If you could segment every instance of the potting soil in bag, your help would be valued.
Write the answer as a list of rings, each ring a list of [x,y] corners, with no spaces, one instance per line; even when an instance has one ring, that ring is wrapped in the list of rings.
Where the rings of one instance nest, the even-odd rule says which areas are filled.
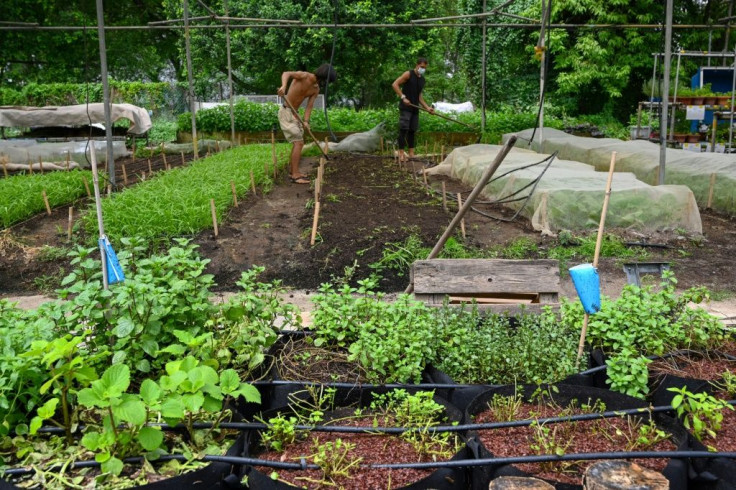
[[[347,488],[366,489],[400,488],[416,490],[429,488],[443,490],[468,488],[467,471],[463,468],[441,468],[434,470],[407,470],[395,469],[391,470],[391,480],[387,479],[386,470],[353,468],[350,473],[349,480],[340,479],[340,485]],[[404,443],[397,435],[357,434],[339,433],[315,432],[308,434],[314,445],[317,438],[320,445],[329,441],[336,445],[336,438],[351,444],[369,444],[372,452],[364,458],[375,458],[374,461],[361,460],[361,464],[378,463],[418,462],[414,459],[407,461],[407,453],[400,454]],[[274,470],[266,467],[249,467],[244,470],[249,487],[255,489],[284,489],[299,488],[283,479],[295,482],[300,486],[305,485],[309,488],[322,488],[313,481],[323,478],[319,470],[302,471],[298,470],[275,470],[278,475],[277,480],[271,477]],[[261,442],[261,431],[249,431],[247,435],[247,445],[248,457],[262,458],[266,454]],[[351,408],[346,408],[324,413],[325,421],[334,420],[333,425],[351,425],[356,404]],[[434,401],[443,405],[448,421],[441,424],[448,425],[453,421],[459,422],[462,417],[461,412],[443,399],[435,397]],[[313,444],[294,455],[304,453],[304,463],[313,464],[313,458],[305,457],[314,454],[317,450]],[[459,450],[448,460],[467,459],[472,458],[463,443]],[[267,421],[279,414],[288,417],[292,412],[281,410],[271,410],[263,413],[263,420]],[[373,397],[364,395],[358,404],[364,408],[364,414],[369,412],[368,408]],[[299,456],[289,455],[285,452],[279,459],[291,462],[299,462]],[[405,477],[410,479],[411,483],[407,484],[400,483]],[[357,401],[362,397],[356,392],[353,402]],[[347,451],[348,458],[352,452]],[[397,439],[385,439],[389,437]]]
[[[621,430],[626,441],[635,442],[640,435],[639,427],[647,422],[646,416],[639,419],[633,418],[593,422],[567,422],[518,428],[496,429],[469,434],[470,439],[477,438],[480,443],[479,458],[485,458],[544,454],[613,451],[622,451],[627,449],[623,443],[613,441],[611,450],[601,448],[599,443]],[[489,403],[493,403],[499,413],[504,406],[511,419],[516,420],[551,417],[594,412],[641,408],[648,406],[646,402],[629,396],[595,388],[567,385],[543,386],[519,385],[492,389],[479,395],[470,404],[465,414],[465,423],[478,423],[492,421],[498,418],[474,417],[489,411]],[[587,463],[582,461],[579,469],[576,462],[566,463],[554,462],[543,468],[537,465],[503,465],[479,467],[471,469],[473,489],[487,489],[490,481],[497,476],[533,476],[551,481],[559,489],[580,489],[583,473]],[[632,451],[640,450],[684,450],[688,448],[688,436],[682,425],[670,418],[655,416],[656,427],[669,434],[672,444],[662,443],[646,449],[633,447]],[[688,462],[670,459],[667,463],[662,460],[660,470],[670,482],[670,488],[674,490],[686,490]],[[506,397],[505,401],[513,400],[517,393],[521,401],[530,402],[535,406],[527,408],[523,405],[509,409],[512,405],[494,399],[494,395]],[[651,459],[637,462],[644,466],[651,466]],[[576,410],[562,411],[569,406]],[[554,473],[563,469],[569,473]],[[579,409],[585,405],[589,405],[584,411]],[[576,442],[577,447],[572,445],[573,438]]]

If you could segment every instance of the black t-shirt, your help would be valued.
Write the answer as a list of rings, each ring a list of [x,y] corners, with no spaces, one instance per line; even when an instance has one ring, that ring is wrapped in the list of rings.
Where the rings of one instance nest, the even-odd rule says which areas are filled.
[[[418,106],[420,106],[419,97],[424,87],[426,81],[424,77],[417,75],[414,69],[409,70],[410,76],[409,80],[403,85],[402,90],[403,94],[407,97],[412,104]],[[408,111],[418,113],[418,109],[413,107],[407,106],[403,101],[399,101],[399,106],[400,110]]]

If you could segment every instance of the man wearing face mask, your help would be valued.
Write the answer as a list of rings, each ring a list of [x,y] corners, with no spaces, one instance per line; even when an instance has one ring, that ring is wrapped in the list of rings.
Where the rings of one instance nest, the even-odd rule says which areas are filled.
[[[425,102],[421,94],[425,84],[425,74],[428,63],[426,58],[420,57],[414,69],[405,72],[394,81],[392,85],[394,91],[400,99],[399,106],[399,136],[398,140],[399,152],[399,159],[403,162],[407,161],[404,149],[408,145],[408,158],[413,158],[415,150],[415,135],[418,129],[419,117],[419,105],[434,115],[434,109]]]
[[[334,82],[337,76],[336,72],[330,64],[323,64],[312,73],[300,71],[282,73],[282,84],[277,90],[278,95],[288,99],[292,107],[298,110],[304,100],[308,98],[303,120],[304,125],[308,130],[313,105],[319,93],[320,86],[324,86],[325,81]],[[285,101],[278,111],[278,119],[287,141],[293,144],[290,159],[290,176],[292,183],[301,184],[309,184],[309,178],[299,172],[299,164],[304,144],[303,140],[304,128],[297,117]],[[290,79],[291,83],[287,90]]]

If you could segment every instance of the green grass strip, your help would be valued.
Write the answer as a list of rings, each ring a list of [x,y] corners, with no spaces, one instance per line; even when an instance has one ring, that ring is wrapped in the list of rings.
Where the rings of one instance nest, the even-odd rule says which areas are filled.
[[[45,206],[41,191],[45,190],[50,204],[52,208],[70,203],[82,196],[87,195],[82,178],[86,178],[90,186],[92,185],[92,175],[90,171],[73,170],[68,172],[62,171],[18,175],[0,179],[0,228],[5,228],[45,211]]]
[[[214,198],[219,224],[233,204],[230,181],[235,183],[237,196],[241,197],[251,192],[250,175],[252,169],[257,187],[267,189],[272,185],[273,173],[271,144],[245,145],[201,159],[191,165],[156,174],[153,178],[105,199],[102,206],[106,233],[114,243],[119,243],[120,238],[136,236],[150,239],[194,234],[204,229],[213,227],[209,200]],[[85,217],[85,226],[90,235],[96,235],[96,215],[91,209]],[[286,163],[283,153],[289,151],[291,145],[279,144],[277,148],[281,168]],[[264,164],[268,166],[269,175],[265,175]]]

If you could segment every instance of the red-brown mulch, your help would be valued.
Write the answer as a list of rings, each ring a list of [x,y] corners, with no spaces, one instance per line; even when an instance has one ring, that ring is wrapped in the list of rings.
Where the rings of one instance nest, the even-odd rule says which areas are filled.
[[[690,355],[675,356],[654,361],[649,365],[649,369],[652,374],[668,374],[676,376],[709,381],[713,381],[720,380],[724,372],[729,371],[736,372],[736,361],[729,360],[718,356],[717,354],[705,355],[694,354]]]
[[[620,429],[625,434],[629,434],[629,426],[626,418],[610,418],[605,420],[591,421],[582,421],[548,425],[551,431],[547,442],[557,441],[566,454],[577,453],[610,452],[626,451],[628,442],[625,437],[616,435],[616,430]],[[479,438],[488,450],[492,452],[494,457],[512,457],[538,454],[530,447],[534,442],[535,429],[531,427],[516,427],[512,428],[479,431]],[[596,461],[585,461],[575,462],[571,461],[562,463],[536,464],[517,464],[516,467],[532,476],[561,483],[580,484],[585,468]],[[559,416],[562,411],[559,407],[542,406],[531,404],[523,404],[514,418],[518,420]],[[633,461],[642,466],[661,472],[667,464],[667,459],[643,459]],[[675,444],[668,439],[647,448],[640,448],[632,450],[672,451],[677,449]],[[489,409],[476,415],[475,423],[499,422]],[[575,413],[583,413],[576,409]]]
[[[304,456],[309,464],[314,462],[309,456],[315,453],[315,440],[323,444],[341,439],[343,443],[356,444],[349,454],[351,458],[361,458],[360,465],[391,463],[412,463],[429,461],[427,457],[422,457],[413,446],[396,435],[379,434],[311,432],[306,440],[289,445],[284,452],[268,451],[257,455],[258,458],[276,461],[297,462]],[[350,472],[350,478],[338,478],[333,481],[336,487],[351,490],[399,488],[420,480],[431,474],[433,470],[358,468]],[[324,478],[321,470],[308,470],[302,471],[282,470],[278,472],[279,479],[292,485],[310,489],[323,488],[331,486],[318,483]],[[372,427],[374,420],[371,416],[347,420],[340,420],[337,424],[347,426]],[[268,475],[274,469],[258,466],[258,470]],[[378,425],[383,426],[380,418]]]
[[[721,428],[717,433],[717,438],[714,439],[709,437],[705,438],[702,442],[706,445],[715,447],[720,452],[732,452],[736,451],[736,406],[734,410],[722,409],[723,418]],[[723,392],[719,392],[715,396],[720,399],[729,400],[734,398]]]

